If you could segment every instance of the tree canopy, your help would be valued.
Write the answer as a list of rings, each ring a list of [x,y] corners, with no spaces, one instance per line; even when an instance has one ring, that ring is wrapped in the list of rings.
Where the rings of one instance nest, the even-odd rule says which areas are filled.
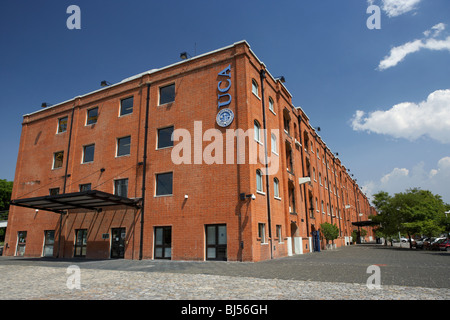
[[[0,212],[7,211],[9,210],[9,206],[12,192],[13,182],[2,179],[0,179]],[[4,215],[0,214],[0,217]],[[4,219],[0,218],[0,220]]]
[[[450,206],[444,203],[440,195],[436,195],[427,190],[422,190],[418,188],[412,188],[404,192],[395,194],[391,197],[386,191],[381,191],[374,195],[373,203],[379,215],[371,217],[373,221],[381,223],[377,230],[377,234],[385,237],[390,237],[397,236],[399,232],[411,238],[412,235],[434,236],[449,231],[449,218],[445,212],[449,210]]]

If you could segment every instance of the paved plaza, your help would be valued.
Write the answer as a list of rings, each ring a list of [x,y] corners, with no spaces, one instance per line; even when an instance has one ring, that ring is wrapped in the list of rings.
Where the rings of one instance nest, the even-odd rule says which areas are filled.
[[[32,258],[0,257],[1,290],[0,300],[196,300],[390,300],[450,300],[450,252],[412,250],[380,245],[356,245],[336,249],[255,263],[245,262],[201,262],[146,260],[95,260],[67,259],[61,260]],[[368,272],[368,267],[376,265],[379,269],[380,286],[369,290],[367,283],[373,272]]]

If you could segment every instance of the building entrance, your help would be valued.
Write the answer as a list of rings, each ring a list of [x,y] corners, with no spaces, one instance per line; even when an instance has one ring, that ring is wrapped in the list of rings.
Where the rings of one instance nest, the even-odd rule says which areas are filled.
[[[111,258],[114,259],[123,259],[125,254],[125,245],[126,229],[124,228],[115,228],[111,229],[111,237],[112,235],[111,244]]]
[[[227,232],[226,225],[206,225],[206,260],[216,260],[227,261]]]

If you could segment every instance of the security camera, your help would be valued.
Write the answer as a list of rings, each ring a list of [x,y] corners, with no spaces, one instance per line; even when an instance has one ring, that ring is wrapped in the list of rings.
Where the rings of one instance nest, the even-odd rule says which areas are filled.
[[[252,201],[253,200],[257,199],[256,198],[256,197],[253,193],[251,196]]]

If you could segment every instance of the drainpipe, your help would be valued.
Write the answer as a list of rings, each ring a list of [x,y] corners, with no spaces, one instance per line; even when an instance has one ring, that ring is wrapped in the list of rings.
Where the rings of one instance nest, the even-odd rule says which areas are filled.
[[[266,122],[265,109],[264,86],[264,80],[266,76],[265,70],[261,69],[260,73],[261,89],[261,94],[263,117],[264,140],[265,167],[266,169],[266,175],[265,173],[266,178],[267,200],[267,207],[268,225],[268,229],[270,241],[270,249],[271,259],[273,259],[272,235],[271,224],[271,214],[269,184],[268,166],[267,141],[267,133]]]
[[[144,135],[144,143],[143,166],[142,189],[141,217],[140,226],[140,239],[139,256],[139,260],[142,260],[143,256],[143,246],[144,224],[144,217],[145,201],[146,179],[147,155],[148,128],[149,102],[150,88],[150,83],[148,83],[147,86],[146,110],[145,120]]]
[[[303,187],[305,203],[305,214],[307,230],[307,234],[308,238],[310,235],[309,228],[309,224],[308,213],[309,215],[307,204],[307,198],[306,185],[303,186]],[[302,167],[302,175],[304,178],[305,174],[303,152],[303,144],[300,148],[301,153]],[[301,141],[302,136],[302,132],[301,127],[302,117],[300,116],[298,116],[299,127],[300,139]],[[310,206],[313,207],[313,205],[311,202]],[[310,250],[311,252],[311,247]]]
[[[338,215],[340,211],[339,208],[339,189],[338,187],[336,196],[337,206],[337,218],[339,225],[339,235],[341,238],[341,232],[342,232],[341,228],[340,215]],[[336,189],[337,180],[336,175],[337,175],[336,172],[335,159],[333,156],[333,167],[334,171],[335,185],[335,191]]]
[[[66,192],[66,187],[68,168],[69,160],[69,156],[71,144],[72,129],[73,125],[73,120],[74,116],[75,104],[72,108],[71,123],[70,125],[69,138],[67,151],[66,162],[65,173],[64,177],[63,194],[67,193]]]
[[[70,127],[68,142],[65,171],[64,177],[63,190],[63,194],[67,193],[66,192],[66,188],[68,172],[69,158],[71,143],[72,132],[73,126],[73,121],[74,115],[75,105],[73,105],[72,109]],[[59,258],[60,254],[61,242],[62,228],[62,224],[63,214],[65,213],[60,213],[59,226],[59,231],[60,229],[58,240],[58,249],[57,253],[56,258]]]
[[[325,162],[327,177],[327,182],[328,186],[325,186],[328,188],[329,200],[329,207],[331,214],[331,224],[333,224],[333,216],[331,200],[330,187],[330,182],[328,172],[328,165],[327,154],[327,150],[325,146],[324,148],[325,158]],[[332,240],[332,245],[334,245],[334,240]]]

